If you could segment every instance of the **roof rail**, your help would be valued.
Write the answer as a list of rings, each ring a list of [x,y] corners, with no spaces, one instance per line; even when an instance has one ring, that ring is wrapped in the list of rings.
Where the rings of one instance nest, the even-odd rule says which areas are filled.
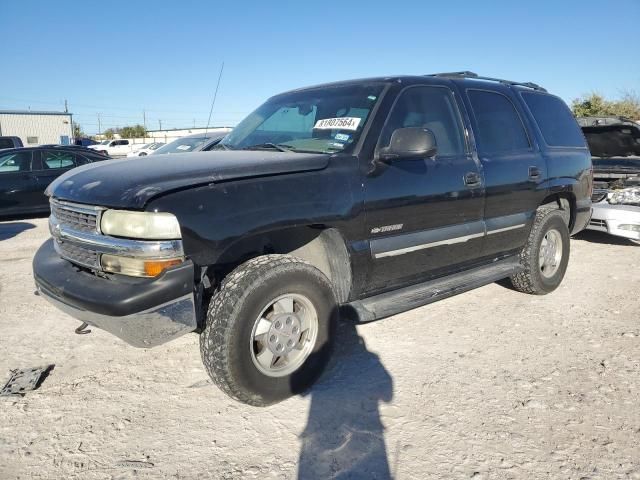
[[[508,85],[515,85],[527,87],[537,91],[547,92],[547,90],[539,85],[532,82],[520,82],[490,77],[479,76],[479,75],[473,72],[469,71],[461,71],[457,72],[450,72],[431,74],[426,76],[444,77],[448,77],[465,78],[470,79],[492,81],[497,82]]]

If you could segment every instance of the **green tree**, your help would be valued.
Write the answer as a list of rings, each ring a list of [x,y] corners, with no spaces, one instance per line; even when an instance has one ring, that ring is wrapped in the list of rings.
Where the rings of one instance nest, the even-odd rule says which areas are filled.
[[[78,138],[83,138],[86,136],[82,129],[82,128],[80,124],[74,122],[73,125],[73,137],[77,139]]]
[[[134,126],[126,126],[120,129],[119,134],[124,138],[144,138],[146,135],[146,131],[143,126],[138,124]]]
[[[576,117],[589,116],[622,116],[630,118],[633,120],[640,120],[640,97],[636,94],[632,92],[624,92],[620,99],[616,100],[607,99],[603,96],[595,92],[575,99],[572,101],[572,111]]]
[[[108,138],[109,140],[114,138],[116,132],[111,127],[103,132],[103,134],[107,140]]]

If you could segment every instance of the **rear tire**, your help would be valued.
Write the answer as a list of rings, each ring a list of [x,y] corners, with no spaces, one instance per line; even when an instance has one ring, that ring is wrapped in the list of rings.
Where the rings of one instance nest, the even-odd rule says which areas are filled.
[[[267,406],[302,392],[315,382],[327,364],[332,348],[333,333],[337,319],[337,305],[330,282],[320,271],[305,261],[286,255],[264,255],[245,262],[230,273],[210,301],[205,327],[200,337],[201,358],[210,377],[221,390],[238,401],[255,406]]]
[[[557,288],[563,280],[568,263],[570,251],[570,237],[567,225],[562,211],[556,209],[542,208],[537,211],[533,226],[527,241],[520,254],[520,262],[524,268],[524,271],[515,275],[510,278],[511,284],[516,290],[530,294],[543,295],[551,292]]]

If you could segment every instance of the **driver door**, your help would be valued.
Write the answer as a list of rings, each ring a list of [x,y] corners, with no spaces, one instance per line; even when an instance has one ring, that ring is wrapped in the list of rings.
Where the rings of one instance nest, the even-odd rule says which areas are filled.
[[[463,122],[454,94],[447,86],[408,86],[399,94],[383,128],[376,151],[388,145],[394,129],[408,127],[421,127],[429,129],[434,134],[438,150],[433,158],[397,158],[386,164],[376,164],[375,171],[364,177],[365,221],[370,240],[372,263],[367,284],[369,294],[420,282],[460,269],[480,257],[484,230],[483,216],[484,194],[482,174],[465,140]]]

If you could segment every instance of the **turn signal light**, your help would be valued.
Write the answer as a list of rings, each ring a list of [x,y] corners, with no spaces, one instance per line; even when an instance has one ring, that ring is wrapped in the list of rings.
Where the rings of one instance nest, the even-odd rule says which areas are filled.
[[[155,277],[162,273],[163,271],[172,266],[179,265],[183,261],[179,259],[169,259],[171,260],[153,261],[145,261],[144,264],[145,274],[150,277]]]
[[[157,259],[142,259],[105,254],[103,254],[101,258],[102,269],[106,272],[115,273],[132,276],[143,277],[155,277],[159,275],[165,270],[173,266],[181,264],[184,260],[183,258]]]

